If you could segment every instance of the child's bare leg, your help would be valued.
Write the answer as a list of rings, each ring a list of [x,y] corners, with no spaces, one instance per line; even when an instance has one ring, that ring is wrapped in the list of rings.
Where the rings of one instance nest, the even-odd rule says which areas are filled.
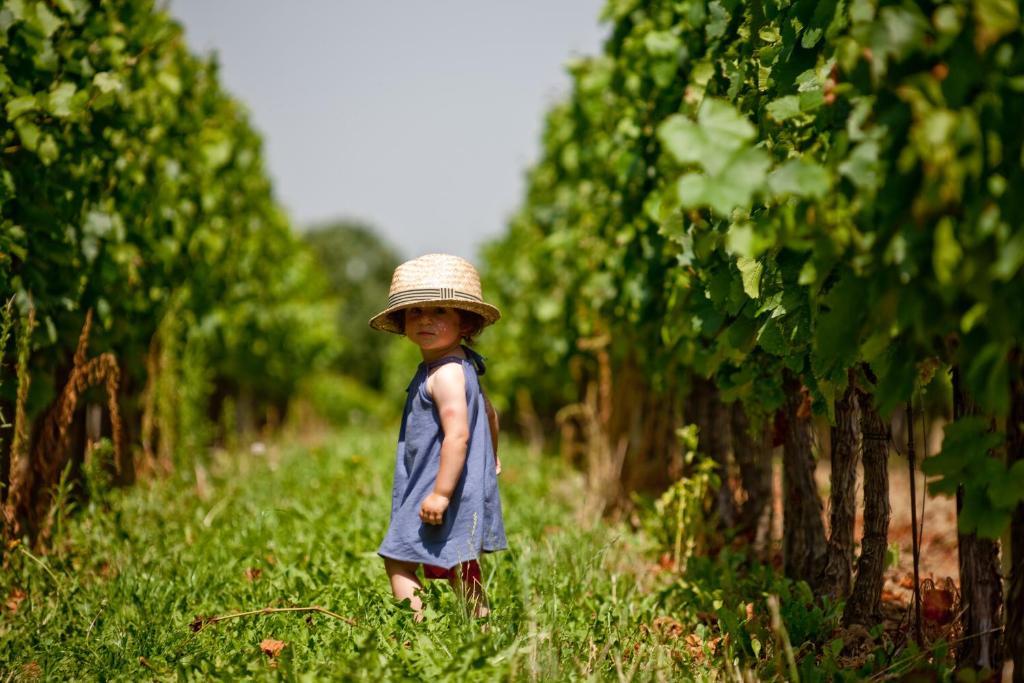
[[[417,593],[423,587],[416,573],[417,563],[405,562],[388,558],[384,558],[386,572],[387,572],[395,599],[401,601],[408,598],[411,606],[415,613],[416,622],[422,620],[422,602]]]

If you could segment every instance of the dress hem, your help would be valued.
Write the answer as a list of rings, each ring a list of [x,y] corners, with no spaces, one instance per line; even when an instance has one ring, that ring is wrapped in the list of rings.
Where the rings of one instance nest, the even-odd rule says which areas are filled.
[[[479,560],[479,554],[488,554],[503,551],[508,549],[507,544],[506,546],[495,548],[482,548],[480,553],[473,557],[468,557],[447,566],[443,564],[438,564],[434,561],[414,558],[415,559],[403,558],[385,554],[378,549],[377,553],[380,557],[397,561],[418,564],[429,564],[433,566],[448,570],[462,563]]]

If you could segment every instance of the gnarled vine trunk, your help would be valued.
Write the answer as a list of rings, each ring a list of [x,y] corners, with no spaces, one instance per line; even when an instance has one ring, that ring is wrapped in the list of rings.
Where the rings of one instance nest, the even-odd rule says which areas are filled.
[[[762,553],[766,548],[770,539],[772,514],[772,467],[771,426],[769,422],[752,433],[749,419],[741,401],[735,401],[730,411],[733,452],[739,470],[745,498],[738,512],[737,528],[751,539],[755,552]]]
[[[875,624],[881,617],[881,599],[890,515],[888,484],[888,467],[889,430],[877,411],[871,394],[858,389],[857,394],[863,447],[862,452],[864,479],[863,493],[864,503],[864,526],[855,582],[843,616],[844,624]]]
[[[830,428],[831,453],[830,532],[822,588],[832,598],[845,598],[850,594],[853,574],[854,550],[854,528],[856,508],[856,472],[859,459],[858,446],[860,431],[857,421],[857,406],[854,386],[852,380],[843,395],[835,401],[835,425]]]
[[[806,581],[814,587],[820,581],[825,555],[825,539],[821,500],[814,479],[815,464],[811,446],[812,438],[810,412],[801,383],[787,371],[784,389],[786,394],[785,407],[787,427],[784,443],[783,475],[784,513],[784,531],[783,542],[784,570],[787,577]]]
[[[962,608],[963,639],[957,651],[957,661],[959,665],[998,671],[1002,661],[998,628],[1001,624],[1002,589],[997,542],[991,539],[980,538],[974,533],[958,533],[958,540],[960,581]],[[959,368],[953,367],[953,404],[954,420],[977,413],[977,407],[964,389]],[[963,503],[962,489],[957,492],[957,512],[959,518]]]
[[[721,478],[721,484],[716,493],[716,509],[721,525],[726,528],[735,527],[736,519],[735,501],[729,479],[729,421],[725,406],[721,402],[717,388],[712,381],[699,377],[694,377],[689,402],[688,420],[698,426],[699,450],[709,456],[718,466],[718,473]]]
[[[1010,536],[1010,574],[1007,592],[1005,642],[1006,650],[1013,657],[1013,683],[1024,683],[1024,503],[1018,505],[1012,516]],[[1011,388],[1011,407],[1007,422],[1007,464],[1011,466],[1024,460],[1024,368],[1019,350],[1015,355]]]

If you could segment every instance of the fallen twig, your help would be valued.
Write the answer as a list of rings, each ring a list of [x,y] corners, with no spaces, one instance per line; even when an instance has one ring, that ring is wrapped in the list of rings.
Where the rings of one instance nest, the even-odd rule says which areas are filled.
[[[162,669],[158,668],[151,663],[145,656],[139,656],[138,660],[141,666],[150,670],[158,674],[166,675],[170,673],[170,671],[166,669]]]
[[[287,607],[283,608],[267,607],[257,610],[208,617],[198,616],[191,622],[190,627],[193,632],[198,632],[208,625],[235,618],[287,612],[316,612],[324,614],[344,622],[354,627],[358,625],[355,620],[318,606],[310,606],[308,607]]]

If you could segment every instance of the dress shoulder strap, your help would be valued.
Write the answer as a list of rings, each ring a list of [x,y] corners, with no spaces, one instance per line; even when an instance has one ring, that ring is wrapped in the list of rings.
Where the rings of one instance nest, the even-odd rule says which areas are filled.
[[[478,375],[484,375],[486,372],[485,358],[471,348],[465,345],[461,347],[466,354],[468,359],[472,362]]]
[[[464,360],[461,356],[449,355],[428,362],[424,362],[423,366],[429,374],[435,369],[443,365],[454,362],[460,362]]]
[[[464,360],[470,361],[473,365],[478,375],[483,375],[486,371],[485,361],[484,357],[466,345],[460,346],[466,355],[465,359],[459,356],[451,355],[445,356],[423,364],[428,372],[442,365],[452,362],[460,362]]]

